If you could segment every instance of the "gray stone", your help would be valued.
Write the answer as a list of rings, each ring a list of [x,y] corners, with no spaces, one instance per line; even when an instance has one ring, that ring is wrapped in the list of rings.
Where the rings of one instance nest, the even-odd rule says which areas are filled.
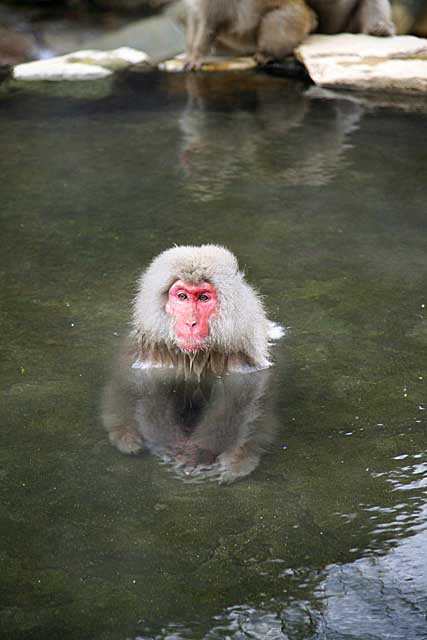
[[[146,52],[153,61],[158,62],[169,59],[184,51],[186,46],[185,29],[182,19],[182,11],[181,2],[161,15],[150,18],[136,21],[130,25],[111,34],[98,38],[87,45],[97,49],[112,49],[125,46],[134,48]]]

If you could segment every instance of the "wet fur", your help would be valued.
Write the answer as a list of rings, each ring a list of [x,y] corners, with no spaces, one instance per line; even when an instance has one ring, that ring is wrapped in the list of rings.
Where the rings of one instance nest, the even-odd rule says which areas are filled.
[[[268,320],[260,297],[245,280],[234,255],[223,247],[212,245],[182,246],[169,249],[158,256],[141,276],[133,308],[132,355],[135,359],[134,368],[172,367],[187,377],[192,374],[198,377],[207,372],[219,376],[231,371],[245,371],[265,368],[271,365],[269,354],[269,340],[273,324]],[[210,333],[204,348],[196,352],[184,352],[178,345],[175,338],[173,317],[166,313],[165,306],[169,288],[178,278],[195,285],[207,280],[215,286],[218,296],[218,310],[209,320]]]
[[[248,375],[234,374],[220,378],[209,376],[198,381],[193,378],[189,380],[176,376],[173,370],[136,371],[130,368],[127,353],[121,350],[114,361],[111,379],[104,392],[102,414],[104,426],[108,433],[110,441],[121,453],[135,455],[147,450],[159,457],[184,481],[196,481],[208,479],[229,483],[249,474],[256,468],[262,455],[274,438],[277,425],[270,412],[267,420],[260,420],[271,399],[267,400],[265,394],[269,381],[270,372],[265,370]]]

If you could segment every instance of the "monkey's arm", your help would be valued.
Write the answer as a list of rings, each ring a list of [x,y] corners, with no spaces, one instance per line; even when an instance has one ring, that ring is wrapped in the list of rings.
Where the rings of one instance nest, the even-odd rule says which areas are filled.
[[[135,406],[134,395],[131,389],[121,386],[114,378],[105,388],[102,406],[102,418],[105,429],[107,430],[110,442],[122,453],[129,454],[137,454],[143,449],[143,439],[138,429],[134,414],[135,412]]]
[[[187,61],[184,67],[188,70],[197,70],[201,68],[203,62],[203,58],[209,54],[212,48],[217,35],[219,26],[213,13],[206,10],[206,15],[196,15],[193,11],[189,11],[187,31]]]
[[[395,34],[395,28],[392,21],[389,0],[360,0],[356,11],[349,24],[349,31],[355,33],[362,33],[375,36],[391,36]]]

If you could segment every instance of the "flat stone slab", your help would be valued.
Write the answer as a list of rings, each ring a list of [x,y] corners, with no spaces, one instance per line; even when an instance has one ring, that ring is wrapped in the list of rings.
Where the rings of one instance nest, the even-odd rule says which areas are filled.
[[[126,47],[122,47],[111,51],[85,50],[72,53],[63,56],[21,64],[14,67],[13,72],[13,78],[17,80],[36,81],[56,81],[69,80],[73,81],[92,80],[107,77],[115,71],[124,69],[134,64],[149,63],[147,53]]]
[[[227,56],[219,57],[215,57],[207,58],[203,63],[201,67],[201,71],[213,72],[214,71],[242,71],[256,68],[257,64],[252,56]],[[185,55],[182,54],[174,58],[161,63],[158,66],[160,70],[171,72],[180,72],[185,71]]]
[[[427,40],[411,36],[401,36],[382,38],[360,34],[340,34],[335,36],[317,35],[310,36],[295,50],[295,55],[305,66],[312,80],[319,86],[407,93],[427,93]]]

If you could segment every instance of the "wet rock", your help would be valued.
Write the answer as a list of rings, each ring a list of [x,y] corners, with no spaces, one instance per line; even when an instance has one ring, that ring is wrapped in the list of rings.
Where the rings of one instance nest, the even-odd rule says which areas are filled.
[[[0,26],[0,64],[16,64],[33,58],[37,49],[34,38],[30,35],[18,32],[12,29],[5,28]]]
[[[8,65],[4,65],[0,64],[0,84],[5,80],[10,78],[12,74],[12,71],[10,66]]]
[[[146,19],[135,21],[130,25],[111,34],[102,37],[90,42],[88,46],[99,49],[112,49],[123,46],[130,47],[146,52],[152,60],[158,62],[167,60],[184,51],[186,47],[185,28],[183,21],[183,8],[182,3],[177,3],[162,14]]]
[[[91,0],[96,9],[116,11],[122,13],[138,13],[155,10],[163,7],[171,2],[171,0]]]
[[[115,71],[124,69],[134,64],[148,63],[148,56],[143,52],[123,47],[112,51],[85,50],[46,60],[41,60],[15,66],[12,77],[17,80],[50,80],[54,81],[65,80],[90,80],[107,77]]]
[[[366,90],[375,90],[412,93],[427,93],[427,41],[413,36],[398,36],[391,38],[380,38],[359,34],[342,34],[334,36],[316,35],[310,37],[295,50],[296,55],[306,67],[312,79],[317,85],[327,87],[337,87]]]
[[[205,62],[202,64],[201,71],[242,71],[255,68],[257,65],[253,57],[247,56],[227,56],[222,57],[218,56],[218,57],[207,58]],[[166,61],[159,64],[159,69],[170,72],[181,72],[185,70],[185,59],[183,55],[181,55]]]

